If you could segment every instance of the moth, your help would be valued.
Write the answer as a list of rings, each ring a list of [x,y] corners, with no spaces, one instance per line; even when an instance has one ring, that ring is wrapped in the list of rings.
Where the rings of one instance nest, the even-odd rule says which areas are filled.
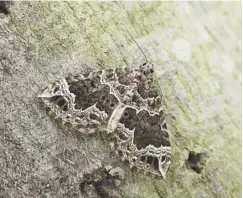
[[[162,101],[159,93],[153,82],[154,72],[154,65],[148,62],[141,65],[137,68],[122,68],[108,69],[75,76],[71,76],[55,82],[47,87],[39,97],[44,104],[57,118],[61,119],[63,123],[83,134],[92,134],[101,131],[112,137],[111,140],[114,144],[122,159],[128,161],[131,167],[136,167],[155,176],[165,178],[171,162],[171,149],[168,130],[162,105]]]

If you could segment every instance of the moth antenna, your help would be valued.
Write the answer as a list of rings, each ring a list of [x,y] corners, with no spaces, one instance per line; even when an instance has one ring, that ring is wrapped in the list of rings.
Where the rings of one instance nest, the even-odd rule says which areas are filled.
[[[147,63],[148,63],[148,60],[145,54],[134,38],[130,33],[126,27],[124,23],[123,25],[130,36],[134,42],[135,42],[139,49],[141,51],[145,58]],[[165,102],[166,106],[168,109],[168,110],[170,114],[170,110],[167,103],[165,99],[165,97],[160,86],[159,87],[160,91],[162,94],[162,96]],[[157,81],[158,81],[158,77],[156,76]]]
[[[139,49],[141,51],[145,58],[147,63],[148,63],[148,59],[147,59],[145,54],[136,41],[130,33],[124,24],[123,25],[130,36],[134,42],[135,42]]]

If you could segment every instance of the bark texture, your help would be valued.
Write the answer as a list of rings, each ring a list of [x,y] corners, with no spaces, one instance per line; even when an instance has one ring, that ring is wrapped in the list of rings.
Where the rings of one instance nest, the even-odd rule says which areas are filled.
[[[219,197],[241,197],[241,49],[241,2],[127,2],[16,2],[12,4],[1,4],[0,17],[0,197],[127,197],[131,198],[200,197],[204,198]],[[44,109],[38,102],[37,96],[48,84],[66,76],[95,70],[141,64],[145,59],[130,35],[131,34],[144,52],[147,58],[155,63],[155,69],[159,85],[167,102],[168,120],[171,132],[172,156],[172,163],[166,180],[157,180],[129,168],[127,164],[122,162],[110,147],[108,142],[99,137],[88,137],[64,130],[45,113]],[[124,172],[124,177],[118,185],[106,178],[94,181],[98,170],[106,165],[119,166]]]

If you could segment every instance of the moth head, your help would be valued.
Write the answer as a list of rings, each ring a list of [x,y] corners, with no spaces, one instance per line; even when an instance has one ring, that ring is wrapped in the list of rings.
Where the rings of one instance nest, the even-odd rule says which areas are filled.
[[[148,75],[154,73],[154,65],[152,63],[148,62],[145,63],[140,66],[140,70],[142,71],[144,75]]]
[[[141,78],[142,79],[151,79],[153,78],[154,68],[153,64],[149,62],[147,62],[145,63],[140,66]]]

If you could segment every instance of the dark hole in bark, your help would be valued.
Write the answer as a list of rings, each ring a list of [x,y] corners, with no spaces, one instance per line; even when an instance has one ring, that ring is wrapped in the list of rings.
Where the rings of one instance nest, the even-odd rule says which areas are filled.
[[[186,164],[188,168],[190,168],[197,173],[200,174],[202,170],[205,163],[205,159],[204,161],[206,155],[203,153],[197,153],[193,151],[190,151],[188,157],[187,161],[186,159]]]
[[[10,13],[9,9],[9,5],[13,3],[12,1],[0,1],[0,13],[2,13],[6,15],[8,15]]]

